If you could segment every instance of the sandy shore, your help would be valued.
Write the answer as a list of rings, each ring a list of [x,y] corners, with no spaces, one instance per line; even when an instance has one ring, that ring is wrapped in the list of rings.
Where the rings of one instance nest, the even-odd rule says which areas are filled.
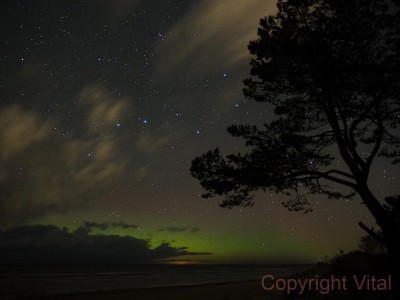
[[[145,288],[125,290],[99,291],[83,293],[76,293],[70,294],[41,296],[17,298],[20,299],[38,299],[71,300],[84,299],[89,300],[94,299],[103,300],[129,300],[137,299],[154,300],[175,300],[179,299],[188,300],[241,300],[246,299],[250,300],[277,299],[277,295],[262,289],[260,281],[245,281],[247,282],[222,283],[174,287]]]

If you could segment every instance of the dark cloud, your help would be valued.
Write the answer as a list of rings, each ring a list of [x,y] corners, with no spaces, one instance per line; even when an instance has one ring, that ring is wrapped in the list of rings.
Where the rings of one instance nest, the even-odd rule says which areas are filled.
[[[82,224],[82,228],[86,229],[89,232],[94,229],[98,229],[104,231],[110,228],[110,227],[114,228],[129,229],[136,229],[140,226],[133,224],[129,224],[121,221],[119,222],[105,222],[101,223],[88,221],[83,221]]]
[[[190,233],[195,233],[199,231],[200,229],[197,227],[192,227],[190,231]]]
[[[169,243],[165,242],[164,242],[153,250],[156,256],[158,257],[162,257],[167,258],[185,255],[195,255],[208,254],[212,254],[210,253],[195,253],[187,251],[187,247],[183,247],[175,248],[171,247]],[[175,254],[179,253],[179,255]]]
[[[200,253],[188,251],[187,247],[174,248],[168,242],[164,242],[154,249],[150,245],[150,241],[128,236],[123,237],[119,236],[92,235],[88,234],[87,228],[83,226],[73,232],[50,225],[33,225],[31,226],[22,226],[6,231],[0,231],[0,263],[97,263],[146,263],[157,262],[184,255],[203,255],[212,253]],[[100,223],[96,225],[106,226]],[[92,226],[95,224],[88,224]]]
[[[130,224],[123,222],[112,222],[111,225],[113,227],[125,229],[129,229],[131,228],[136,229],[140,226],[134,224]]]
[[[92,230],[92,229],[107,230],[109,227],[109,223],[105,222],[106,223],[99,223],[87,221],[83,221],[83,228],[87,229],[88,232]]]
[[[167,232],[176,233],[184,232],[195,233],[199,231],[200,229],[197,227],[183,227],[173,226],[169,226],[165,228],[160,228],[159,231],[163,231]]]

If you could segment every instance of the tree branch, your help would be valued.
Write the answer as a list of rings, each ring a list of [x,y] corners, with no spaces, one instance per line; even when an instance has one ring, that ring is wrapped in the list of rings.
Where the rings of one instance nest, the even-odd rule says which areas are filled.
[[[349,150],[344,139],[343,138],[342,131],[338,123],[337,117],[332,100],[329,99],[329,96],[327,96],[327,104],[322,100],[323,109],[330,125],[335,134],[338,147],[339,147],[339,151],[344,160],[352,172],[356,177],[361,176],[361,171],[358,166],[359,166],[350,155]]]
[[[372,228],[371,229],[364,224],[360,221],[358,224],[361,228],[374,238],[381,243],[386,246],[386,240],[381,236],[375,232],[374,232]]]
[[[367,116],[373,106],[371,105],[372,106],[366,108],[351,124],[349,130],[349,134],[351,141],[352,144],[355,144],[355,136],[354,132],[357,128],[357,127]],[[359,164],[366,173],[365,177],[367,178],[368,176],[369,169],[370,165],[370,163],[368,167],[368,163],[367,163],[360,158],[361,163]],[[376,151],[380,150],[379,149],[379,146],[378,148]],[[375,104],[377,103],[374,100]],[[355,150],[355,149],[353,150],[357,153]],[[376,154],[375,152],[375,154],[374,157]],[[357,155],[359,158],[358,154]]]
[[[366,167],[365,165],[366,171],[366,175],[368,178],[370,167],[374,158],[377,154],[380,148],[383,136],[383,125],[382,120],[379,113],[379,107],[380,106],[376,105],[376,113],[378,130],[377,131],[377,139],[375,145],[366,161]]]
[[[309,179],[312,179],[323,178],[331,181],[337,183],[350,187],[354,189],[357,189],[357,185],[355,183],[329,175],[331,173],[335,173],[340,174],[346,176],[350,178],[351,175],[345,173],[341,174],[342,172],[343,171],[335,170],[330,170],[326,172],[314,171],[305,171],[293,173],[289,174],[291,175],[283,176],[281,180],[294,179],[297,177],[304,176],[310,176]]]
[[[351,125],[349,129],[347,122],[347,119],[338,102],[336,105],[338,109],[343,124],[344,134],[345,143],[347,148],[350,152],[353,157],[353,158],[360,167],[362,170],[364,167],[365,163],[356,150],[356,146],[357,144],[354,137],[354,131],[352,131],[356,128],[351,129]]]
[[[325,172],[325,174],[335,173],[349,178],[354,179],[354,176],[351,174],[349,174],[345,172],[339,170],[333,169],[330,170]]]
[[[334,132],[333,134],[332,130],[328,130],[326,131],[316,135],[308,136],[304,136],[307,138],[313,139],[314,138],[322,138],[328,136],[334,136]]]

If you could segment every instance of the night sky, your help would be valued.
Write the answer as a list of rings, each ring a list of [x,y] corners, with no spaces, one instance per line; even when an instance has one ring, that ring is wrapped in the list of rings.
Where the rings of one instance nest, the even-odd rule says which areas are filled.
[[[243,150],[243,143],[227,134],[226,128],[232,124],[261,124],[272,116],[271,107],[244,99],[242,80],[249,76],[250,58],[246,44],[257,37],[258,19],[276,11],[275,0],[238,0],[164,1],[160,0],[82,1],[2,1],[0,5],[1,38],[0,91],[0,223],[2,231],[10,233],[0,238],[0,244],[30,241],[32,253],[46,246],[73,250],[72,244],[92,249],[93,245],[115,245],[107,254],[123,257],[137,261],[187,261],[209,263],[313,262],[338,253],[339,249],[354,250],[363,232],[357,225],[360,220],[371,226],[376,226],[358,197],[353,200],[326,200],[321,196],[312,198],[314,211],[306,214],[288,212],[281,204],[285,196],[273,194],[257,194],[255,207],[223,209],[217,205],[223,199],[204,199],[199,196],[204,192],[189,171],[191,161],[204,152],[218,146],[224,154]],[[371,176],[371,188],[379,196],[396,193],[399,171],[378,161]]]

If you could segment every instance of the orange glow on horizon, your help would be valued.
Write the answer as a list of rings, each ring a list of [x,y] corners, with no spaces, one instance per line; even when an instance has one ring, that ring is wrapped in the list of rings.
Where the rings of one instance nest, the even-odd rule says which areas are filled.
[[[177,265],[193,265],[202,264],[198,261],[167,261],[164,263],[168,264]]]

